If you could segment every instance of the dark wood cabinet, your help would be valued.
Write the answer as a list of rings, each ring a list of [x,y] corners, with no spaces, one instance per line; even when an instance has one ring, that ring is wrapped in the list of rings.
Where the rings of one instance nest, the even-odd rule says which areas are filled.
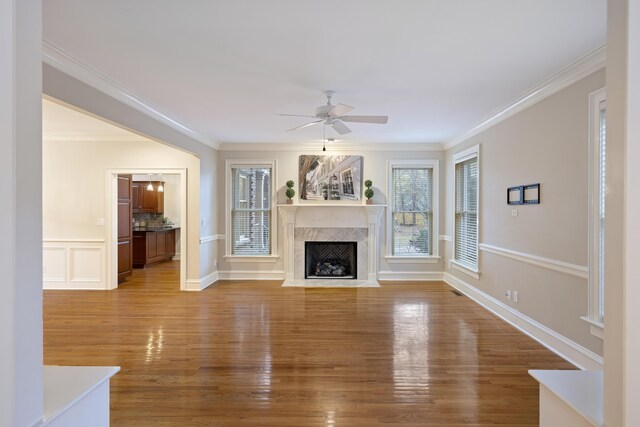
[[[132,199],[133,213],[149,213],[162,214],[164,211],[164,192],[158,192],[157,189],[161,182],[153,181],[151,183],[153,190],[146,190],[150,182],[136,181],[132,182]]]
[[[117,200],[117,231],[118,243],[117,250],[118,260],[117,258],[118,283],[125,281],[132,273],[132,212],[131,175],[118,175]]]
[[[176,233],[176,229],[164,230],[161,229],[152,231],[133,231],[133,266],[136,268],[143,268],[150,265],[169,260],[175,255]]]

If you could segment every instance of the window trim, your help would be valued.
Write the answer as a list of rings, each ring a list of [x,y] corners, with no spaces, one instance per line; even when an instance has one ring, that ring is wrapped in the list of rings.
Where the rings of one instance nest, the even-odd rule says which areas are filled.
[[[426,159],[422,160],[387,160],[387,189],[389,204],[387,211],[387,221],[386,252],[385,259],[388,263],[392,263],[396,262],[401,263],[435,263],[440,259],[439,252],[439,159]],[[431,245],[432,251],[431,255],[415,256],[392,255],[392,235],[393,209],[392,205],[393,201],[393,169],[396,167],[411,168],[432,168],[432,226],[433,230],[431,230],[432,240]]]
[[[277,253],[277,231],[278,219],[276,209],[277,202],[276,197],[276,187],[278,182],[277,167],[277,160],[232,159],[227,159],[225,163],[225,223],[226,235],[230,237],[225,240],[225,253],[224,258],[237,261],[246,260],[267,259],[271,259],[275,260],[279,257]],[[271,201],[270,213],[271,217],[270,224],[270,254],[266,255],[236,255],[232,253],[232,202],[232,188],[233,182],[232,169],[237,167],[252,168],[268,167],[271,168],[271,193],[270,197]]]
[[[590,324],[591,334],[602,339],[603,338],[604,322],[600,315],[600,298],[599,267],[598,263],[599,253],[598,237],[599,233],[599,175],[600,161],[598,153],[600,148],[600,113],[603,106],[606,111],[606,88],[602,88],[589,94],[589,155],[588,178],[588,236],[589,256],[588,263],[589,267],[588,290],[588,314],[580,318]]]
[[[480,274],[480,253],[479,249],[480,239],[480,218],[481,214],[480,175],[480,145],[477,144],[459,152],[453,155],[452,170],[453,185],[452,210],[452,237],[451,254],[449,260],[449,266],[474,278],[479,280]],[[457,164],[474,158],[474,156],[477,160],[477,167],[478,175],[476,184],[477,200],[476,231],[477,229],[476,244],[477,262],[475,266],[466,265],[455,258],[456,236],[456,195],[455,174]]]

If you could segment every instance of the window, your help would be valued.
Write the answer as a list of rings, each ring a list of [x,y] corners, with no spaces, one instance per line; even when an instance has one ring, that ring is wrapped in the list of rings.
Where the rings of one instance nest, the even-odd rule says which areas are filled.
[[[389,178],[390,202],[388,226],[390,231],[390,238],[388,244],[388,252],[391,263],[394,257],[401,258],[416,258],[437,257],[437,216],[433,216],[437,209],[437,159],[419,162],[413,161],[390,161],[389,166]]]
[[[350,169],[343,171],[341,174],[343,190],[343,194],[350,195],[354,195],[354,191],[353,178],[351,169]]]
[[[478,273],[478,237],[479,185],[479,169],[478,162],[479,146],[475,146],[454,156],[455,168],[455,185],[454,189],[455,193],[454,248],[454,256],[452,261],[454,266],[462,267],[462,271],[469,270],[473,273]]]
[[[606,91],[602,89],[590,94],[589,174],[589,247],[589,313],[585,320],[592,324],[592,333],[597,336],[602,337],[602,331],[604,320],[604,310],[605,264],[604,260],[605,250],[605,231],[606,167]]]
[[[253,164],[238,164],[228,161],[227,173],[228,191],[227,197],[228,209],[227,230],[229,238],[227,240],[227,255],[236,256],[270,256],[273,252],[273,202],[272,186],[274,163],[261,164],[257,162]]]

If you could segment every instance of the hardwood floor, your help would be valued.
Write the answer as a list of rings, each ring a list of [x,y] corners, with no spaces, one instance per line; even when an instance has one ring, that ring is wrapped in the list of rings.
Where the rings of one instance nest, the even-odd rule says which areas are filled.
[[[538,424],[538,385],[527,373],[528,369],[570,369],[574,367],[462,295],[457,297],[445,283],[383,283],[382,288],[321,289],[281,288],[279,282],[225,282],[198,293],[178,291],[178,262],[169,262],[144,270],[135,270],[133,277],[115,291],[44,291],[44,358],[46,364],[72,365],[120,365],[123,370],[112,379],[111,416],[113,426],[427,426],[483,425],[530,426]]]

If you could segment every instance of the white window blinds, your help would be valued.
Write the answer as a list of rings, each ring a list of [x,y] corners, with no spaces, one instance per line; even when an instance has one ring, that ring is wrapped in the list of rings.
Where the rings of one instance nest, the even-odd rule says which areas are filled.
[[[271,246],[271,168],[265,167],[232,167],[232,203],[231,216],[232,238],[232,255],[269,255]]]
[[[478,267],[478,159],[476,155],[465,160],[456,163],[455,168],[455,248],[454,259],[460,264],[476,271]]]
[[[432,178],[433,168],[392,168],[392,256],[426,256],[432,254]]]

